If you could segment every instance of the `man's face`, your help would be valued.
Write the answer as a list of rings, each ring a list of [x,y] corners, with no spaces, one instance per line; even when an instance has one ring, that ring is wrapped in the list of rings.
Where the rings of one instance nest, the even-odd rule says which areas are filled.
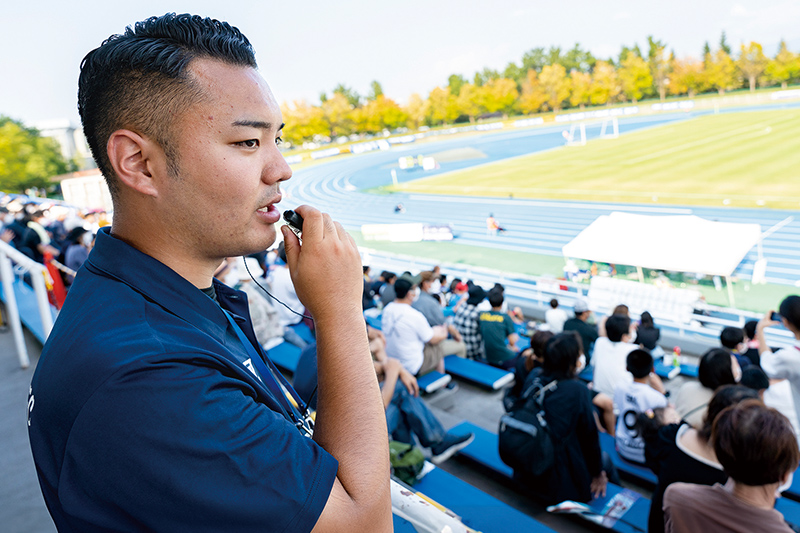
[[[209,59],[197,59],[190,65],[190,72],[205,97],[177,119],[171,130],[178,153],[177,174],[166,179],[158,197],[159,205],[166,222],[165,231],[175,232],[176,246],[183,246],[201,260],[243,255],[265,249],[275,241],[275,224],[281,216],[274,204],[280,201],[279,182],[291,178],[291,170],[277,147],[282,127],[282,116],[278,105],[267,84],[257,71],[248,67],[233,66]]]

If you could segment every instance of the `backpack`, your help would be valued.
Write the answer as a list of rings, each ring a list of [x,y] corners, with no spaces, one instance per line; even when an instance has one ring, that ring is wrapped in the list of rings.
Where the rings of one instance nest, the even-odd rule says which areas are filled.
[[[544,398],[547,391],[555,390],[557,386],[557,381],[553,381],[543,387],[537,379],[523,395],[524,402],[509,413],[502,416],[500,420],[498,435],[499,454],[503,462],[518,472],[522,472],[535,476],[539,476],[547,471],[553,466],[555,459],[555,452],[553,442],[545,416],[543,405]]]
[[[422,451],[418,447],[398,441],[390,441],[390,461],[393,475],[408,485],[413,485],[419,478],[425,464],[425,458]]]

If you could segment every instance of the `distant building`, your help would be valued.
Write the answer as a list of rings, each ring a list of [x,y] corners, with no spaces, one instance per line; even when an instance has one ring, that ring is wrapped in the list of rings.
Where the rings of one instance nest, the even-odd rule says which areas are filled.
[[[54,120],[41,121],[31,125],[38,130],[43,137],[49,137],[55,139],[61,148],[62,155],[69,161],[74,161],[78,166],[79,170],[84,170],[93,168],[96,166],[91,156],[90,150],[83,134],[82,129],[76,127],[67,119],[58,119]]]

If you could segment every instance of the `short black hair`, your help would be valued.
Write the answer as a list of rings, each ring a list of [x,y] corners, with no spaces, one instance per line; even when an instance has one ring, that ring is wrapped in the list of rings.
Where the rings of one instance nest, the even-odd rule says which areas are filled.
[[[787,320],[788,323],[798,330],[800,330],[800,296],[794,295],[790,295],[783,300],[780,305],[779,310],[780,315]]]
[[[748,339],[755,339],[756,335],[756,330],[758,322],[757,320],[750,320],[745,323],[743,329],[745,334]]]
[[[581,339],[575,331],[571,331],[558,334],[552,338],[547,342],[543,367],[544,372],[564,378],[571,378],[575,371],[579,357],[583,350]]]
[[[413,286],[414,286],[412,282],[405,278],[400,277],[394,284],[394,287],[396,299],[404,299]]]
[[[732,350],[744,341],[744,333],[742,328],[728,326],[723,329],[720,335],[720,341],[723,347]]]
[[[607,335],[609,340],[613,342],[621,342],[623,335],[630,333],[630,325],[631,323],[630,318],[624,315],[615,314],[607,318],[605,325]]]
[[[712,391],[723,385],[735,384],[735,379],[733,373],[731,355],[727,350],[719,348],[712,348],[704,353],[700,361],[698,371],[698,378],[701,384]]]
[[[635,349],[628,354],[626,361],[626,369],[632,374],[634,378],[643,378],[649,375],[653,368],[653,358],[649,351],[639,349]]]
[[[493,308],[497,307],[501,307],[504,301],[504,296],[502,292],[498,291],[490,291],[488,298],[490,304]]]
[[[236,28],[225,22],[188,14],[168,13],[159,17],[151,17],[126,28],[123,34],[113,35],[85,56],[81,64],[78,93],[78,108],[86,138],[96,163],[106,179],[113,198],[117,196],[120,187],[106,151],[107,142],[113,132],[124,127],[151,138],[164,149],[172,172],[177,168],[177,152],[171,140],[171,125],[191,104],[202,99],[203,95],[188,71],[190,64],[197,58],[209,58],[233,65],[257,68],[254,52],[249,40]]]
[[[398,277],[397,276],[396,274],[392,272],[385,272],[383,278],[384,276],[384,281],[388,283],[392,280]]]
[[[769,388],[769,379],[765,372],[759,367],[754,365],[750,365],[742,371],[742,377],[739,383],[742,385],[757,391],[763,390]]]
[[[555,309],[556,308],[558,307],[559,303],[557,299],[556,298],[552,298],[549,303],[551,308]]]

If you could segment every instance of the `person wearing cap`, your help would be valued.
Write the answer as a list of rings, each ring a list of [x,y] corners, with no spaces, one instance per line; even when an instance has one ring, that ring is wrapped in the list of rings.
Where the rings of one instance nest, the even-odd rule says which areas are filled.
[[[563,331],[576,331],[580,336],[583,343],[584,350],[587,360],[587,365],[590,364],[591,356],[593,350],[594,344],[598,338],[598,327],[594,324],[589,324],[588,321],[592,313],[589,309],[587,301],[580,299],[575,302],[573,307],[575,315],[564,323],[563,327]]]
[[[465,305],[461,305],[455,314],[453,323],[459,332],[466,346],[466,357],[472,359],[481,359],[484,357],[483,348],[483,340],[480,329],[479,316],[480,312],[478,306],[486,297],[486,292],[480,285],[472,285],[468,291],[468,296]]]
[[[446,339],[442,341],[441,347],[445,355],[457,354],[460,357],[465,357],[466,353],[466,346],[462,340],[459,331],[451,324],[446,322],[442,306],[439,300],[431,294],[432,283],[438,279],[433,271],[424,271],[419,274],[420,284],[418,297],[412,302],[412,307],[420,312],[424,315],[430,326],[441,326],[446,327],[451,338]]]
[[[394,287],[396,294],[395,300],[385,307],[382,314],[382,329],[386,339],[386,352],[389,357],[398,359],[405,369],[415,376],[422,376],[434,370],[444,373],[444,353],[440,345],[448,337],[447,329],[442,326],[430,326],[424,315],[410,305],[414,301],[416,281],[413,277],[404,275],[395,282]]]

